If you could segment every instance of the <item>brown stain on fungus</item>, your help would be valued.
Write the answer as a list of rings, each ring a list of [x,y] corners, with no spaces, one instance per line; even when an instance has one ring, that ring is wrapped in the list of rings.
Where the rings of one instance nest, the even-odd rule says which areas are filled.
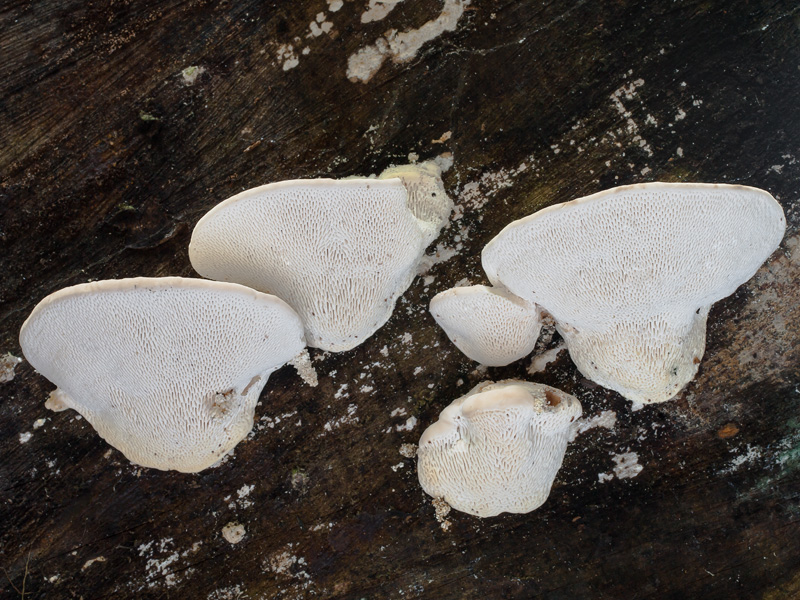
[[[545,400],[547,405],[554,407],[558,406],[561,402],[561,397],[557,394],[549,390],[545,390]]]
[[[721,428],[717,431],[717,436],[722,439],[728,439],[734,436],[739,433],[740,429],[736,424],[732,423],[727,423]]]

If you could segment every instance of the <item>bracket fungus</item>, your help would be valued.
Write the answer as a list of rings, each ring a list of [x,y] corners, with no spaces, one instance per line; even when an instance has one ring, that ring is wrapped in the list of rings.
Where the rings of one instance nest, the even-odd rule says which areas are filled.
[[[573,422],[582,415],[581,405],[575,397],[548,386],[514,380],[481,383],[464,396],[456,400],[441,412],[438,421],[426,429],[419,441],[418,458],[418,474],[420,483],[425,492],[435,498],[441,498],[457,510],[481,517],[495,516],[503,512],[524,513],[532,511],[544,503],[564,457]]]
[[[649,183],[615,188],[562,204],[552,206],[507,225],[485,248],[481,258],[490,282],[542,307],[554,317],[574,362],[583,375],[637,403],[661,402],[672,398],[696,373],[705,348],[706,319],[711,305],[747,281],[778,246],[785,232],[785,218],[780,205],[769,193],[752,187],[719,184]]]
[[[204,277],[243,284],[282,297],[297,311],[303,321],[308,345],[335,352],[348,350],[362,343],[388,320],[399,296],[409,287],[427,245],[439,234],[453,205],[444,192],[437,167],[429,162],[419,166],[398,167],[376,178],[298,180],[278,182],[247,190],[217,205],[199,221],[193,232],[188,254],[194,269]]]
[[[533,350],[541,328],[540,308],[504,290],[478,285],[450,289],[433,297],[430,303],[430,312],[454,344],[469,358],[487,366],[504,366],[525,356]]]
[[[239,285],[176,277],[109,280],[76,285],[53,293],[39,303],[22,326],[20,340],[24,355],[34,368],[58,386],[45,405],[53,410],[75,409],[110,443],[135,464],[159,469],[197,472],[217,462],[251,431],[256,403],[269,375],[284,364],[307,356],[301,320],[283,300]]]

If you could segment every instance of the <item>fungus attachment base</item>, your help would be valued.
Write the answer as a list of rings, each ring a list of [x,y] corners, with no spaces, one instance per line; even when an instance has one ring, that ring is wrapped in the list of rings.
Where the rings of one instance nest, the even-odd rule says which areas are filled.
[[[578,329],[567,326],[557,326],[569,349],[572,360],[584,376],[606,388],[614,390],[635,403],[647,404],[667,401],[676,395],[696,374],[705,349],[707,315],[709,306],[683,315],[664,314],[640,321],[610,322],[604,329],[594,330],[586,328]]]

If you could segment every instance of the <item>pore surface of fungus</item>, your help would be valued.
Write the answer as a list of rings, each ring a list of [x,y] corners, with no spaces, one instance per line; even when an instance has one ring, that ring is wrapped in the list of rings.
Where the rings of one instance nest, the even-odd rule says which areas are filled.
[[[705,348],[706,319],[712,303],[733,293],[738,286],[747,281],[780,243],[785,229],[783,210],[770,194],[755,188],[735,185],[654,183],[619,187],[543,210],[508,225],[483,249],[482,262],[490,281],[552,313],[576,365],[586,377],[640,404],[670,400],[696,373]]]
[[[283,300],[239,285],[173,277],[97,281],[63,289],[41,300],[21,328],[20,341],[25,357],[35,369],[59,387],[45,405],[54,410],[71,408],[79,412],[104,439],[137,465],[195,473],[215,463],[239,442],[252,428],[255,405],[270,373],[305,351],[301,320]]]
[[[418,476],[423,489],[434,498],[442,498],[455,509],[481,517],[495,516],[503,512],[518,513],[530,512],[545,502],[565,454],[572,423],[582,415],[579,400],[564,392],[544,385],[512,380],[496,382],[485,382],[477,386],[442,411],[437,422],[426,429],[418,444]]]
[[[501,289],[495,289],[481,285],[451,288],[433,297],[430,304],[430,311],[436,321],[444,330],[452,342],[469,358],[487,366],[504,366],[525,356],[533,350],[541,328],[540,310],[522,299]]]
[[[189,253],[193,267],[204,277],[240,283],[282,297],[297,311],[305,324],[307,345],[333,351],[343,351],[357,346],[384,324],[390,317],[397,299],[410,285],[426,246],[442,227],[440,198],[427,170],[415,175],[406,167],[401,177],[412,179],[411,195],[399,177],[386,179],[298,180],[270,184],[243,192],[219,204],[199,221],[193,233]],[[430,210],[425,208],[424,195],[419,190],[433,191]],[[409,196],[415,198],[413,210],[409,205]]]

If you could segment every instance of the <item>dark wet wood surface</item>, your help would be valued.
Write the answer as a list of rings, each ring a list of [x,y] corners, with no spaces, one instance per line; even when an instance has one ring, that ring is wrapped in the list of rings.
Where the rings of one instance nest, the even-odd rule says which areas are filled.
[[[481,598],[759,598],[773,600],[800,597],[800,9],[794,0],[472,2],[406,0],[380,20],[361,23],[367,0],[339,2],[100,2],[7,0],[0,10],[0,351],[19,355],[18,327],[39,299],[60,288],[92,279],[193,274],[186,254],[191,228],[209,207],[243,189],[278,179],[374,173],[393,163],[453,154],[444,182],[459,210],[439,241],[439,261],[403,296],[390,322],[358,349],[338,355],[315,354],[321,385],[309,389],[288,367],[273,375],[262,397],[253,434],[224,465],[194,476],[136,469],[72,412],[50,413],[43,406],[52,385],[23,363],[0,393],[0,598],[54,599]],[[783,244],[752,280],[711,310],[706,356],[697,377],[673,402],[632,412],[628,401],[583,379],[564,352],[540,374],[528,375],[529,360],[481,373],[451,345],[425,309],[431,296],[463,279],[483,283],[479,251],[504,225],[541,207],[621,184],[656,180],[746,183],[767,189],[783,204],[789,226]],[[571,445],[548,502],[532,514],[482,520],[453,512],[445,532],[417,482],[414,461],[399,455],[449,402],[483,379],[519,377],[554,385],[580,397],[587,418],[613,410],[616,427],[590,429]],[[350,58],[391,33],[436,30],[437,22],[448,26],[403,63],[387,54],[372,76],[347,67]],[[635,452],[643,470],[633,478],[614,477],[614,456]],[[227,523],[241,523],[246,536],[234,546],[221,535]],[[181,72],[198,66],[192,85]]]

